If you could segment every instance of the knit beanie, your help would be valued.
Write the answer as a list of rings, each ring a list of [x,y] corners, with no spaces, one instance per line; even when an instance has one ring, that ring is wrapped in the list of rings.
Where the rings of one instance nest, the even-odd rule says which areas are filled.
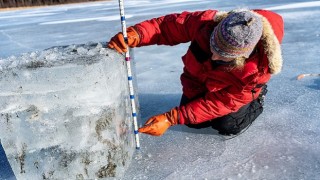
[[[213,31],[210,38],[210,45],[212,49],[220,55],[227,58],[235,58],[244,56],[245,57],[249,57],[261,37],[263,27],[261,18],[257,15],[250,11],[246,10],[247,11],[230,12],[228,16],[221,21]]]

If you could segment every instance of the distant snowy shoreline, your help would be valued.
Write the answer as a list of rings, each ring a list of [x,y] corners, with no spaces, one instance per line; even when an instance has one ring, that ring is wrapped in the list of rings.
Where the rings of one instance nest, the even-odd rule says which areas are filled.
[[[69,2],[59,3],[43,4],[39,4],[29,5],[31,4],[21,5],[11,6],[5,5],[9,3],[8,2],[6,3],[1,2],[4,0],[0,0],[0,5],[1,5],[0,9],[0,13],[2,11],[10,11],[19,10],[35,8],[39,8],[55,6],[67,5],[78,4],[91,3],[101,1],[111,1],[109,0],[72,0]],[[79,2],[74,2],[77,1]],[[12,1],[11,2],[12,4]]]

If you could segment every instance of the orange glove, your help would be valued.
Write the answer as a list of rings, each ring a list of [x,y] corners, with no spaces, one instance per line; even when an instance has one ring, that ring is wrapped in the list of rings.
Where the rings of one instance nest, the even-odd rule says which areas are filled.
[[[120,32],[113,37],[112,37],[107,46],[112,49],[114,49],[118,51],[120,53],[127,52],[127,46],[123,36],[122,32]],[[140,42],[140,38],[139,35],[135,29],[132,26],[127,28],[128,46],[132,48],[137,46]]]
[[[147,121],[143,127],[139,128],[138,132],[144,133],[155,136],[160,136],[164,134],[167,129],[171,126],[178,124],[178,110],[175,108],[174,108],[170,110],[170,111],[163,114],[157,115],[152,117]]]

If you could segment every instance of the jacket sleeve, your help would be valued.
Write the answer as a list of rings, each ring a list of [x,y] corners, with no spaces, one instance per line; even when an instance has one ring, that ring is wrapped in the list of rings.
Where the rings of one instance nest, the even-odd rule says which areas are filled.
[[[232,107],[228,106],[228,104],[232,103],[232,99],[231,98],[230,99],[226,90],[219,90],[221,91],[213,92],[209,92],[204,96],[194,100],[187,104],[179,107],[180,114],[179,115],[180,119],[179,120],[179,124],[198,124],[206,121],[211,120],[216,118],[230,113],[233,112]]]
[[[239,110],[243,106],[248,103],[252,101],[252,88],[256,84],[250,84],[244,85],[242,81],[237,80],[237,78],[232,75],[226,73],[220,75],[224,77],[217,79],[214,76],[210,76],[215,79],[207,80],[206,85],[208,91],[205,95],[186,104],[179,107],[179,124],[197,124],[220,117]],[[254,75],[246,77],[246,80],[251,81]]]
[[[140,42],[137,47],[149,45],[172,45],[170,46],[176,45],[180,43],[185,43],[191,41],[199,26],[205,21],[213,20],[214,14],[215,16],[216,11],[210,10],[205,11],[186,12],[171,14],[159,17],[144,21],[135,25],[134,26],[138,33],[140,37]]]

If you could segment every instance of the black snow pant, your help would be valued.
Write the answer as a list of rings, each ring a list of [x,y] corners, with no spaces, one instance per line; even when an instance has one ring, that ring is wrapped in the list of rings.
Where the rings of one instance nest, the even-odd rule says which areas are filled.
[[[263,112],[263,108],[264,98],[267,92],[267,85],[263,85],[262,90],[258,98],[250,103],[242,107],[236,112],[234,112],[224,116],[216,118],[215,119],[198,124],[186,124],[187,127],[199,129],[204,128],[211,127],[214,129],[218,130],[220,134],[225,135],[233,135],[237,134],[250,125],[251,125],[254,120]],[[180,105],[183,105],[193,100],[188,99],[186,96],[182,95]]]

